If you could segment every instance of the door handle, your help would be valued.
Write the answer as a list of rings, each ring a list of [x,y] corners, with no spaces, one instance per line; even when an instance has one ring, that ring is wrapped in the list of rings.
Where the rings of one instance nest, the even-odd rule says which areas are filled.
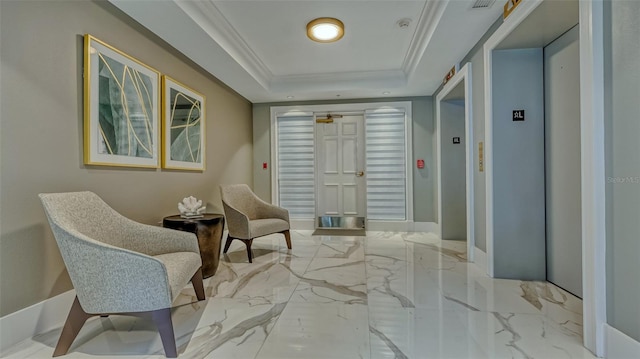
[[[355,176],[360,177],[364,176],[364,171],[360,171],[355,174],[357,175]]]

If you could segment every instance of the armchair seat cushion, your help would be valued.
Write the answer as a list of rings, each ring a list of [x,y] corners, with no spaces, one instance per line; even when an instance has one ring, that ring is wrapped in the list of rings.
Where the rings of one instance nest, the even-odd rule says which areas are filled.
[[[199,254],[192,252],[175,252],[173,253],[164,254],[153,256],[153,258],[160,260],[164,265],[166,267],[172,300],[175,300],[183,288],[185,284],[189,282],[194,273],[201,267],[201,259]]]
[[[249,223],[250,233],[252,238],[259,237],[270,234],[282,232],[290,229],[290,227],[288,222],[284,220],[276,218],[271,218],[267,219],[260,219],[250,220]]]

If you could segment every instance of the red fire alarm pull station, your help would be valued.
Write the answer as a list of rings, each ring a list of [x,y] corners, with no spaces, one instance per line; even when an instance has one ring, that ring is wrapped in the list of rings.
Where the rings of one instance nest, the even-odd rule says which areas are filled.
[[[425,163],[423,159],[418,159],[417,162],[417,168],[420,169],[424,169]]]
[[[262,167],[263,169],[267,169],[268,167],[268,166],[267,162],[263,162]]]

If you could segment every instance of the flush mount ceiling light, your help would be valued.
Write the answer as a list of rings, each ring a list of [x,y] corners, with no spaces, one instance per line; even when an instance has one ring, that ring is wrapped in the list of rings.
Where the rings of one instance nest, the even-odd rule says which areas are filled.
[[[318,18],[313,20],[307,24],[307,36],[312,40],[317,42],[326,43],[334,42],[342,38],[344,34],[344,24],[340,20],[333,18],[325,18]]]

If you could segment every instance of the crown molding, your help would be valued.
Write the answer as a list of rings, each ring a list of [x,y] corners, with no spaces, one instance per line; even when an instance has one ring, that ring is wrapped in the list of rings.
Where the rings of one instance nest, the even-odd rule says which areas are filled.
[[[419,19],[414,36],[411,42],[403,63],[402,68],[407,78],[410,78],[414,73],[423,56],[426,49],[445,11],[448,2],[444,1],[426,1],[425,5]]]
[[[268,90],[274,77],[273,73],[259,57],[255,53],[215,5],[212,0],[187,1],[173,0],[176,5],[199,26],[243,68],[261,85]]]

